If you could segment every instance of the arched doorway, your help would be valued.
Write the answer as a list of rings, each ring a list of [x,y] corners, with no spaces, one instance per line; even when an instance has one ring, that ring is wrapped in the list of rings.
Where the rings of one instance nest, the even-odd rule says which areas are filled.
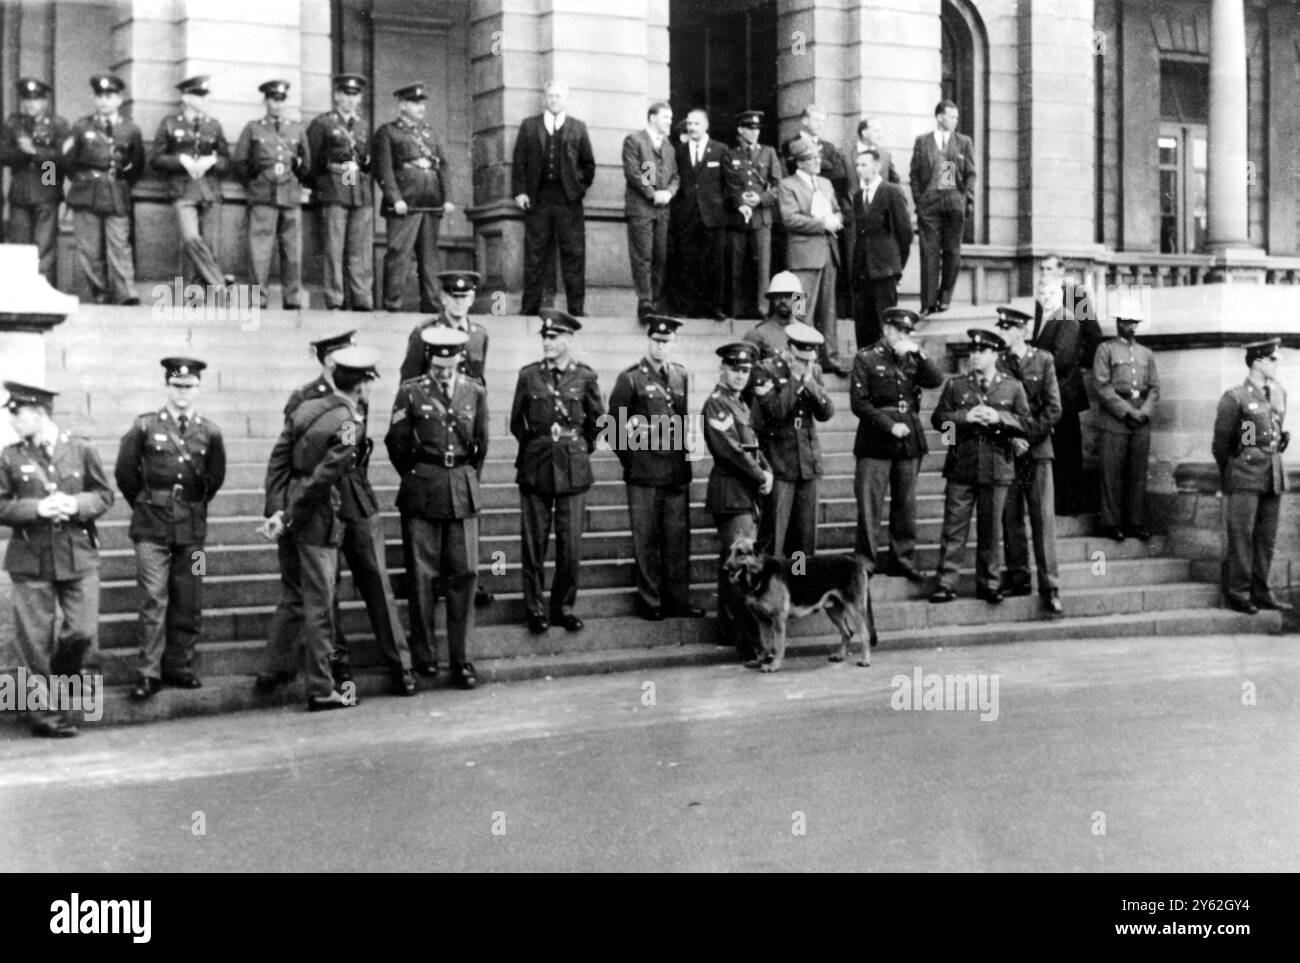
[[[987,243],[987,207],[988,167],[987,104],[988,74],[987,38],[979,16],[970,4],[956,0],[943,0],[941,14],[941,98],[953,101],[960,108],[958,130],[973,139],[978,173],[974,217],[966,223],[964,243]]]

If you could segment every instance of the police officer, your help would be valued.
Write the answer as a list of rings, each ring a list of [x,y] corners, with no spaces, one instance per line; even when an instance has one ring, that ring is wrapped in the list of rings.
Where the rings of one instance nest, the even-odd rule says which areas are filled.
[[[268,305],[270,265],[278,242],[282,291],[282,306],[289,310],[299,309],[301,293],[301,206],[303,199],[303,180],[311,168],[311,159],[303,124],[285,117],[289,81],[271,79],[257,88],[264,96],[266,115],[245,125],[232,157],[234,166],[247,185],[250,257],[255,277],[260,289],[260,307]]]
[[[916,488],[922,459],[928,449],[920,413],[922,389],[939,387],[944,381],[938,368],[911,337],[919,316],[906,308],[887,308],[882,315],[884,337],[877,344],[859,350],[854,360],[850,392],[851,409],[859,419],[854,445],[857,512],[856,553],[870,559],[873,570],[919,582],[923,577],[915,565],[916,529]],[[889,557],[882,555],[878,543],[885,493],[890,492]]]
[[[354,468],[365,447],[363,407],[368,403],[371,382],[379,377],[375,367],[380,354],[374,349],[348,346],[333,353],[333,390],[324,396],[302,402],[291,414],[272,452],[267,471],[267,507],[280,506],[269,516],[265,530],[269,537],[278,537],[288,529],[297,553],[301,584],[303,623],[301,636],[290,633],[272,634],[266,653],[266,670],[257,677],[256,690],[271,691],[291,678],[297,638],[303,641],[308,711],[325,711],[356,705],[355,684],[346,681],[338,690],[331,671],[339,549],[345,526],[338,513],[341,502],[339,483]]]
[[[932,427],[941,432],[955,432],[954,442],[949,445],[943,472],[946,481],[944,515],[938,566],[938,586],[930,598],[931,603],[949,602],[956,598],[955,585],[963,563],[972,510],[978,510],[976,576],[976,597],[993,604],[1001,602],[1000,579],[1003,516],[1008,488],[1015,470],[1011,439],[1024,436],[1024,425],[1031,415],[1022,384],[998,369],[998,358],[1007,345],[996,333],[969,328],[970,370],[947,381],[932,417]]]
[[[737,537],[755,538],[757,534],[756,516],[760,509],[761,499],[772,492],[774,477],[761,451],[750,421],[751,412],[740,396],[749,380],[758,355],[754,345],[744,342],[732,342],[715,350],[721,359],[719,383],[705,401],[702,412],[705,441],[713,460],[706,493],[705,509],[713,516],[720,540],[717,589],[718,599],[718,639],[734,639],[744,660],[752,660],[759,651],[758,627],[743,601],[733,591],[723,566]]]
[[[1286,411],[1286,393],[1278,378],[1280,337],[1246,344],[1244,356],[1250,372],[1244,383],[1226,391],[1218,403],[1211,451],[1221,470],[1227,528],[1227,555],[1223,564],[1223,591],[1229,608],[1253,615],[1260,609],[1291,610],[1291,606],[1274,598],[1269,583],[1282,494],[1287,484],[1281,454],[1288,447],[1290,435],[1282,427]]]
[[[1062,403],[1052,354],[1026,344],[1027,327],[1033,316],[1009,307],[998,307],[996,326],[1008,346],[999,363],[1005,372],[1023,384],[1031,416],[1023,422],[1025,437],[1012,439],[1016,467],[1008,492],[1003,522],[1005,558],[1001,587],[1004,596],[1030,595],[1029,547],[1025,532],[1025,514],[1027,506],[1037,571],[1038,591],[1044,607],[1055,616],[1064,613],[1060,598],[1055,534],[1052,429],[1061,416]]]
[[[1116,321],[1118,337],[1102,344],[1095,355],[1093,371],[1100,410],[1098,420],[1100,430],[1101,490],[1100,534],[1121,543],[1127,535],[1146,541],[1152,536],[1144,526],[1148,460],[1151,432],[1150,423],[1159,395],[1159,385],[1154,353],[1134,340],[1138,317],[1118,317]]]
[[[381,209],[387,223],[387,244],[383,272],[383,306],[386,311],[399,312],[414,258],[419,280],[420,312],[433,313],[437,306],[438,242],[443,215],[454,212],[445,153],[431,126],[423,120],[428,96],[422,83],[397,89],[399,117],[377,128],[373,143],[373,169],[383,194]]]
[[[55,281],[59,204],[62,200],[62,148],[69,134],[68,121],[49,112],[51,89],[48,84],[32,77],[18,80],[19,111],[8,118],[0,143],[0,164],[11,168],[11,180],[8,198],[10,210],[7,238],[8,243],[37,245],[40,272],[52,286]]]
[[[168,115],[160,122],[154,141],[153,168],[167,179],[169,194],[178,219],[182,248],[194,272],[215,291],[235,281],[233,275],[223,274],[215,254],[220,248],[222,209],[221,177],[229,168],[229,149],[220,123],[206,112],[210,88],[210,77],[200,74],[176,85],[181,94],[182,111]]]
[[[75,122],[63,147],[65,170],[70,179],[66,202],[73,211],[73,226],[79,264],[96,303],[140,304],[135,285],[131,232],[131,189],[144,173],[146,157],[139,127],[119,114],[125,82],[114,75],[95,75],[89,80],[96,104],[96,112]]]
[[[98,456],[85,440],[60,431],[52,418],[54,392],[6,380],[7,402],[17,440],[0,451],[0,523],[13,529],[3,566],[12,580],[17,649],[25,666],[34,676],[79,675],[86,652],[96,647],[99,610],[99,561],[94,521],[111,507],[114,497]],[[66,737],[78,734],[71,717],[47,709],[31,713],[32,731],[40,737]]]
[[[761,296],[770,276],[771,254],[771,229],[778,203],[777,188],[784,173],[774,148],[757,142],[765,115],[763,111],[750,109],[737,114],[737,141],[730,154],[730,176],[726,179],[730,211],[727,228],[731,275],[732,313],[734,317],[749,317],[760,308]],[[746,270],[752,270],[753,280],[746,285]],[[752,310],[746,289],[755,293]]]
[[[314,118],[306,133],[312,165],[307,180],[320,206],[324,297],[327,310],[342,310],[346,299],[353,311],[373,311],[373,197],[371,181],[369,139],[364,122],[358,111],[365,84],[363,76],[346,72],[333,77],[333,109]]]
[[[783,271],[773,277],[767,286],[766,294],[768,311],[764,319],[744,335],[744,340],[757,346],[759,360],[775,357],[785,350],[788,343],[786,338],[785,329],[796,316],[796,302],[804,297],[798,277],[791,272]]]
[[[437,672],[434,644],[434,587],[440,580],[445,586],[449,658],[453,683],[468,690],[478,683],[467,652],[467,636],[473,624],[473,606],[478,560],[478,507],[481,503],[480,477],[488,446],[488,419],[486,389],[457,371],[467,338],[463,331],[436,325],[424,330],[421,337],[429,347],[431,373],[403,382],[397,394],[385,443],[391,460],[401,477],[397,506],[402,516],[404,553],[410,584],[411,620],[417,666]]]
[[[533,634],[545,634],[553,622],[574,633],[582,629],[585,623],[573,613],[579,578],[587,493],[593,482],[590,454],[594,449],[604,411],[595,370],[571,357],[573,334],[581,328],[580,322],[559,309],[544,308],[539,312],[544,359],[521,368],[512,405],[509,430],[518,442],[516,481],[521,490],[523,591],[529,629]],[[556,530],[557,557],[550,595],[549,620],[543,606],[543,571],[547,538],[553,520]]]
[[[220,428],[196,412],[203,361],[186,357],[162,358],[168,400],[164,408],[139,415],[120,442],[114,477],[124,500],[133,508],[129,535],[133,541],[142,600],[139,612],[141,641],[137,683],[130,696],[138,702],[153,697],[163,683],[189,689],[202,687],[194,668],[195,650],[201,634],[201,591],[208,505],[225,482],[226,456]]]
[[[759,539],[770,552],[792,558],[794,553],[815,554],[817,546],[818,480],[824,472],[815,422],[830,420],[835,408],[823,385],[821,370],[815,358],[824,337],[811,326],[796,321],[785,328],[789,349],[755,366],[748,388],[752,395],[752,426],[774,477],[773,487],[763,506]]]
[[[681,321],[660,315],[647,315],[644,320],[648,338],[645,357],[619,374],[609,400],[609,410],[618,426],[616,453],[623,467],[631,522],[637,591],[636,610],[643,619],[660,622],[665,616],[703,617],[704,611],[689,603],[690,567],[689,487],[692,474],[686,435],[689,389],[687,368],[669,360]]]

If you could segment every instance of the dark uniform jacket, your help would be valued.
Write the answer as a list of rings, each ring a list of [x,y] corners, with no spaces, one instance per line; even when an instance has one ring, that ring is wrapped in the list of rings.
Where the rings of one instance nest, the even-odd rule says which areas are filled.
[[[856,234],[852,268],[854,283],[860,286],[872,279],[883,279],[901,275],[908,260],[913,234],[906,198],[901,188],[882,180],[877,188],[870,204],[866,204],[866,191],[859,190],[854,195],[853,228]]]
[[[730,150],[731,174],[728,193],[730,215],[728,225],[731,229],[751,231],[770,227],[779,214],[778,185],[784,173],[774,148],[761,144],[749,145],[739,140]],[[759,195],[760,201],[747,225],[739,209],[744,203],[743,194],[749,190]]]
[[[1030,417],[1023,422],[1024,437],[1032,446],[1024,456],[1032,460],[1050,460],[1055,457],[1051,438],[1053,427],[1061,418],[1062,408],[1053,359],[1049,353],[1030,347],[1024,358],[1015,358],[1009,351],[1004,353],[999,363],[1003,370],[1022,383],[1030,409]]]
[[[698,167],[693,167],[691,161],[691,141],[676,146],[676,158],[680,182],[680,187],[671,204],[674,221],[689,217],[697,210],[701,222],[708,228],[721,228],[727,225],[727,212],[726,197],[729,192],[731,175],[730,152],[721,142],[709,138],[705,145],[703,156]]]
[[[584,122],[566,114],[563,124],[559,128],[559,175],[564,194],[569,202],[581,200],[593,182],[596,172],[596,164],[587,128]],[[543,115],[539,114],[523,119],[517,136],[512,157],[512,195],[527,194],[535,202],[543,180],[545,163],[546,130]]]
[[[210,116],[197,117],[192,121],[186,121],[183,113],[165,116],[159,125],[155,138],[152,166],[161,175],[167,178],[169,194],[172,200],[188,200],[203,203],[221,201],[220,177],[229,169],[229,148],[220,123]],[[181,154],[197,158],[215,155],[217,160],[204,176],[196,180],[190,176],[180,161]]]
[[[464,347],[457,371],[485,387],[485,368],[489,339],[486,327],[470,320],[467,332],[469,340]],[[425,328],[437,325],[453,326],[447,316],[439,314],[414,328],[409,337],[405,356],[400,368],[400,377],[404,381],[421,376],[427,369],[424,343],[420,334]]]
[[[647,218],[667,216],[669,206],[656,207],[653,202],[655,190],[666,190],[673,196],[679,191],[680,183],[672,137],[666,136],[662,139],[659,150],[655,150],[650,136],[644,129],[625,136],[622,149],[622,161],[626,186],[625,191],[625,216]]]
[[[56,205],[62,201],[63,161],[62,148],[69,135],[69,125],[65,119],[46,113],[37,118],[32,118],[18,112],[8,118],[0,143],[0,166],[11,167],[11,183],[8,197],[11,205],[18,206]],[[30,137],[35,153],[27,154],[18,147],[18,138],[24,134]],[[51,179],[44,177],[47,162],[55,165],[55,176]]]
[[[136,124],[119,116],[111,121],[112,134],[95,114],[75,121],[64,145],[65,169],[72,182],[66,195],[69,208],[91,211],[100,216],[124,216],[131,212],[130,198],[132,186],[144,175],[146,159],[141,132]]]
[[[352,469],[343,475],[338,486],[340,496],[339,517],[345,521],[357,521],[370,518],[379,511],[378,501],[368,477],[368,469],[374,445],[373,439],[368,436],[368,406],[363,402],[357,406],[362,422],[366,429],[364,441],[359,443],[357,458]],[[322,374],[313,381],[294,390],[284,408],[286,423],[297,408],[307,401],[327,397],[334,391],[332,386]],[[268,509],[266,515],[273,514],[274,509]]]
[[[585,491],[594,483],[589,457],[600,431],[604,410],[596,372],[585,364],[571,359],[555,385],[548,362],[541,361],[526,365],[519,373],[510,419],[510,431],[518,442],[516,483],[524,489],[544,494],[564,495]]]
[[[234,169],[247,185],[248,204],[291,208],[301,206],[302,182],[312,165],[304,127],[301,123],[281,118],[278,122],[269,116],[246,123],[235,149],[232,160]]]
[[[343,527],[339,514],[341,505],[340,480],[354,468],[365,440],[364,421],[348,401],[333,391],[329,396],[303,402],[289,418],[270,456],[266,478],[266,516],[283,510],[285,523],[294,538],[304,544],[320,546],[338,545],[342,541]]]
[[[769,316],[743,335],[743,340],[759,346],[759,361],[764,360],[778,355],[788,347],[788,341],[785,331],[786,326],[774,317]]]
[[[666,376],[660,374],[648,357],[619,373],[609,399],[609,413],[618,423],[616,454],[623,467],[625,483],[653,487],[677,488],[689,483],[692,475],[686,436],[689,413],[688,404],[689,381],[686,367],[668,361]]]
[[[1279,494],[1286,488],[1281,452],[1289,441],[1289,433],[1282,429],[1286,408],[1286,392],[1278,381],[1268,381],[1269,398],[1262,389],[1248,380],[1244,384],[1230,389],[1221,398],[1217,408],[1211,453],[1221,469],[1223,493],[1260,492]]]
[[[1063,410],[1079,412],[1088,410],[1090,403],[1085,384],[1085,375],[1092,370],[1097,349],[1103,340],[1101,329],[1094,316],[1089,293],[1085,287],[1066,284],[1062,286],[1064,300],[1061,308],[1044,317],[1041,303],[1035,302],[1034,330],[1038,332],[1033,344],[1053,355]]]
[[[114,477],[125,501],[134,508],[129,533],[132,540],[174,545],[200,544],[205,540],[207,508],[225,481],[226,457],[221,431],[213,422],[197,414],[188,415],[184,434],[172,413],[165,408],[139,415],[120,442]]]
[[[305,182],[314,190],[316,201],[321,204],[358,208],[372,206],[373,196],[370,176],[371,162],[368,134],[365,123],[359,115],[354,116],[351,125],[336,109],[313,118],[306,132],[311,163]]]
[[[752,394],[751,417],[753,429],[775,476],[785,481],[804,481],[820,477],[823,473],[823,462],[815,422],[828,420],[834,415],[834,405],[824,387],[820,368],[814,361],[810,380],[802,384],[791,375],[791,357],[783,353],[755,366],[748,388]]]
[[[1132,432],[1139,427],[1125,422],[1124,414],[1143,414],[1149,417],[1153,414],[1159,395],[1159,385],[1154,352],[1135,342],[1129,343],[1115,337],[1101,345],[1096,352],[1093,368],[1098,400],[1101,410],[1098,422],[1103,431],[1118,433]]]
[[[486,390],[482,385],[457,373],[452,382],[449,401],[435,377],[428,375],[404,381],[398,390],[385,443],[392,463],[401,477],[397,503],[400,514],[436,521],[469,518],[481,511],[480,474],[488,450],[488,418]]]
[[[945,386],[931,419],[934,428],[942,432],[951,424],[956,430],[954,444],[949,445],[942,475],[951,482],[966,485],[1009,485],[1014,477],[1014,458],[1010,440],[1024,435],[1024,425],[1031,415],[1022,384],[1000,371],[994,371],[987,393],[981,391],[978,376],[972,373],[951,377]],[[979,404],[986,404],[998,411],[1000,421],[988,427],[967,420],[968,412]]]
[[[48,458],[39,446],[19,440],[0,451],[0,524],[14,529],[4,562],[4,569],[13,576],[51,580],[74,580],[98,569],[99,563],[94,521],[110,508],[115,498],[99,458],[87,441],[64,432],[60,433]],[[38,516],[38,503],[54,490],[76,496],[78,515],[64,523]]]
[[[706,492],[705,510],[715,515],[751,514],[760,502],[759,490],[763,484],[767,462],[760,449],[758,439],[750,423],[750,410],[737,393],[733,393],[719,384],[705,401],[703,412],[705,440],[713,461]]]
[[[854,457],[887,460],[907,460],[921,457],[929,450],[919,413],[923,388],[938,388],[944,381],[935,363],[922,352],[898,356],[884,339],[860,351],[855,356],[851,378],[850,397],[852,411],[859,419],[854,446]],[[897,439],[891,433],[892,424],[905,423],[912,432],[905,438]]]
[[[451,193],[445,153],[431,125],[424,122],[412,124],[402,117],[379,126],[374,136],[372,155],[373,173],[382,191],[381,214],[394,215],[394,206],[399,201],[405,201],[409,210],[442,216],[444,203]]]

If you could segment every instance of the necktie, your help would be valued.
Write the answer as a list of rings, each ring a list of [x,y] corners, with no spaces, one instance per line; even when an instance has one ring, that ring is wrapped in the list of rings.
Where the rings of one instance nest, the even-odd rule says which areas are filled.
[[[982,375],[979,377],[979,381],[980,389],[982,394],[987,394],[988,388],[988,379]]]
[[[106,120],[104,126],[105,131],[108,138],[112,139],[114,133],[113,128],[113,124],[111,120]]]
[[[1270,387],[1266,384],[1263,389],[1264,395],[1267,401],[1271,402],[1271,391]]]
[[[560,369],[557,367],[551,367],[551,373],[553,386],[558,389],[561,373]]]
[[[274,125],[277,134],[281,132],[281,122],[279,118],[275,118]]]
[[[179,430],[182,435],[186,432],[188,423],[188,416],[181,414],[183,415],[178,416],[178,420]]]

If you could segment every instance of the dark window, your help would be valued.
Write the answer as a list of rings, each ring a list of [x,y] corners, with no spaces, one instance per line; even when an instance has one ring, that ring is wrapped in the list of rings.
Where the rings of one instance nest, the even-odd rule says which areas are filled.
[[[1160,68],[1161,117],[1164,120],[1201,124],[1208,123],[1209,79],[1209,64],[1204,62],[1173,60],[1162,60]]]

